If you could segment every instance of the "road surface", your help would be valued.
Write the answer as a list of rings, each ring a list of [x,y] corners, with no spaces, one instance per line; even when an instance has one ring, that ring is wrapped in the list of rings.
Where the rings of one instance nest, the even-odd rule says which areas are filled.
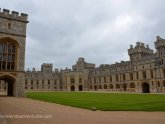
[[[129,112],[111,111],[107,112],[99,111],[94,111],[76,108],[46,102],[28,99],[29,98],[4,97],[0,97],[0,124],[165,124],[165,112]]]

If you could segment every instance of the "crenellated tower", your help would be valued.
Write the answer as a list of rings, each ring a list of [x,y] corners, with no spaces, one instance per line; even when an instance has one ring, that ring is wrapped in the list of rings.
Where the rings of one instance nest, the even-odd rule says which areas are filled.
[[[26,36],[26,26],[28,22],[27,17],[28,19],[28,15],[23,13],[21,13],[14,11],[10,11],[6,9],[1,10],[0,8],[0,80],[7,82],[8,86],[8,93],[6,93],[10,96],[24,96],[24,88],[25,74],[24,70],[25,64],[25,54]]]
[[[165,39],[161,38],[159,37],[161,36],[157,36],[156,39],[157,40],[153,43],[155,43],[155,47],[157,51],[155,52],[157,53],[156,56],[157,54],[156,65],[158,65],[159,66],[165,64]]]
[[[165,56],[165,39],[161,38],[159,37],[161,36],[157,36],[156,39],[157,40],[153,43],[155,43],[155,47],[157,51],[157,55],[158,57]]]
[[[41,66],[41,71],[45,73],[52,73],[53,69],[53,65],[48,63],[43,63]]]
[[[146,45],[143,43],[137,42],[135,47],[132,46],[134,45],[130,45],[130,49],[128,49],[128,54],[130,57],[130,61],[134,62],[142,60],[142,58],[148,55],[149,55],[153,54],[153,50],[149,48],[149,45],[144,46]]]

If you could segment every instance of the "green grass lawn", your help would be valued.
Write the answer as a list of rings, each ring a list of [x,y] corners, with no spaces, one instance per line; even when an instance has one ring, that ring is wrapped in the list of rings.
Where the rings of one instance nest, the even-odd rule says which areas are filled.
[[[82,108],[87,109],[92,109],[90,108],[95,107],[98,109],[96,110],[109,111],[165,111],[165,94],[132,94],[112,93],[100,93],[82,92],[27,92],[27,97],[32,99],[50,102],[69,106]]]

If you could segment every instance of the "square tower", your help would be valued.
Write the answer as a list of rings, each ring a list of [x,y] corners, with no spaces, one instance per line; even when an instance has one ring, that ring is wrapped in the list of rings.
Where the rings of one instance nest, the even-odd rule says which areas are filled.
[[[2,12],[0,8],[0,80],[6,81],[8,89],[7,94],[9,96],[17,96],[21,97],[25,95],[24,93],[25,71],[24,73],[25,61],[25,54],[26,34],[26,26],[28,22],[27,19],[28,15],[23,13],[19,13],[15,11],[10,12],[9,10],[5,9],[2,10]]]

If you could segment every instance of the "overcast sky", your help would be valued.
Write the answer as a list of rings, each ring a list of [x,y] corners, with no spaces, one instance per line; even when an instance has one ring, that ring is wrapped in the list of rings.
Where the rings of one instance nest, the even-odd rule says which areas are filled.
[[[126,61],[130,59],[126,50],[130,47],[130,44],[135,45],[137,41],[143,42],[150,45],[150,48],[154,49],[154,45],[155,37],[158,35],[165,38],[165,0],[0,0],[0,7],[16,11],[27,13],[29,22],[27,27],[26,62],[26,68],[30,68],[35,67],[39,70],[42,63],[53,63],[54,68],[61,68],[70,67],[77,61],[78,57],[84,57],[87,62],[95,63],[98,67],[101,64],[112,64],[116,62],[120,62],[122,60]]]

